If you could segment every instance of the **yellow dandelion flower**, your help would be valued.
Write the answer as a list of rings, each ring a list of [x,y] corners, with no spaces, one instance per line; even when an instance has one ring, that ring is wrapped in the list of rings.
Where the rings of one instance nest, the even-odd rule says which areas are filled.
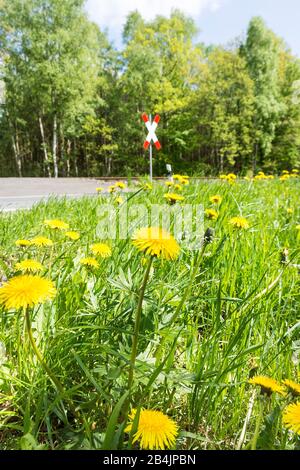
[[[300,396],[300,384],[297,383],[291,380],[287,379],[286,379],[281,383],[283,383],[286,388],[287,388],[289,393],[290,393],[294,396]]]
[[[126,188],[126,184],[122,182],[117,182],[115,183],[115,187],[116,187],[120,189],[124,189]]]
[[[80,262],[81,264],[86,266],[98,268],[99,266],[99,264],[97,260],[91,257],[87,257],[80,260]]]
[[[156,227],[146,227],[140,229],[136,231],[133,237],[133,244],[137,247],[139,251],[143,252],[148,255],[160,257],[164,259],[170,260],[174,260],[179,256],[180,248],[173,236],[163,229]]]
[[[215,196],[210,197],[210,202],[214,203],[212,204],[217,204],[219,205],[222,201],[222,197],[218,195],[213,195]]]
[[[172,205],[173,205],[177,202],[183,201],[185,198],[183,196],[173,193],[168,193],[164,195],[165,199],[167,199],[168,203]]]
[[[255,176],[254,179],[259,180],[275,179],[273,175],[267,175],[263,172],[262,171],[258,173],[259,174]]]
[[[37,304],[42,303],[53,298],[55,296],[56,292],[53,282],[47,279],[32,275],[22,275],[13,278],[3,284],[0,290],[0,304],[4,305],[6,309],[17,309],[31,307]]]
[[[248,229],[250,226],[246,218],[239,216],[235,217],[234,217],[229,220],[229,224],[238,229]]]
[[[69,227],[70,226],[66,223],[58,219],[55,219],[51,220],[46,220],[44,221],[44,225],[48,226],[49,228],[61,230],[67,230]]]
[[[53,241],[47,238],[42,236],[40,236],[33,238],[31,241],[31,245],[40,247],[45,246],[53,246]]]
[[[65,232],[65,236],[68,238],[69,238],[74,241],[76,241],[80,238],[80,234],[78,232],[74,231],[67,231],[69,232]]]
[[[255,180],[265,180],[269,178],[264,174],[259,174],[255,176],[254,179]]]
[[[206,217],[210,219],[211,220],[216,220],[218,217],[218,212],[214,209],[206,209],[205,212]]]
[[[110,185],[108,188],[108,192],[111,193],[115,192],[116,188],[116,186],[114,185]]]
[[[143,186],[143,189],[148,190],[152,190],[153,186],[151,184],[147,183],[146,182]]]
[[[116,198],[115,202],[119,205],[123,204],[124,200],[123,198],[119,196],[119,197]]]
[[[175,446],[176,440],[178,433],[178,426],[173,420],[161,412],[152,410],[146,410],[142,409],[140,413],[137,431],[134,435],[132,443],[139,442],[140,449],[159,450],[169,449]],[[132,410],[129,416],[130,422],[129,424],[124,431],[128,433],[131,431],[135,415],[136,415],[136,410]]]
[[[19,247],[27,247],[31,245],[31,241],[30,240],[22,239],[18,239],[17,241],[16,239],[15,245]]]
[[[235,182],[237,178],[238,177],[234,174],[232,173],[228,173],[230,174],[226,175],[226,180],[229,182]]]
[[[289,175],[289,171],[285,170],[283,170],[282,173],[284,175]]]
[[[146,266],[148,263],[148,259],[145,257],[144,256],[141,260],[141,264],[142,266]]]
[[[34,260],[28,259],[20,262],[16,263],[15,268],[17,271],[28,272],[35,272],[39,271],[43,269],[43,265],[39,262]]]
[[[91,251],[92,251],[94,255],[100,256],[103,258],[107,258],[111,256],[112,255],[112,251],[109,245],[108,245],[104,243],[96,243],[91,246]]]
[[[289,429],[298,434],[300,434],[300,403],[296,403],[295,405],[294,403],[287,406],[283,413],[283,420],[282,420],[285,427]]]
[[[104,188],[100,187],[98,187],[97,186],[96,191],[99,193],[103,192]]]
[[[260,386],[262,395],[263,394],[265,394],[269,396],[273,393],[277,393],[284,396],[286,394],[284,388],[275,380],[271,378],[264,376],[255,376],[249,380],[249,384]]]
[[[167,187],[171,187],[175,185],[174,184],[172,181],[166,181],[165,184]]]
[[[294,213],[294,209],[292,208],[288,208],[286,209],[287,213],[287,214],[292,215]]]
[[[179,184],[188,185],[189,183],[189,176],[176,174],[172,176],[173,180],[178,182]]]
[[[295,174],[299,174],[299,170],[298,169],[294,169],[291,171]]]
[[[227,175],[223,174],[221,174],[220,176],[219,174],[219,179],[224,180],[228,179],[227,178]]]
[[[174,189],[178,191],[182,191],[183,188],[182,187],[180,184],[175,184],[174,187]]]

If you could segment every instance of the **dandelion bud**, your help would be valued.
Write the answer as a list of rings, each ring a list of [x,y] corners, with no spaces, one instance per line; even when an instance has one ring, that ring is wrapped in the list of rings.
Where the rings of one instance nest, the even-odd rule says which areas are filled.
[[[205,232],[204,237],[204,242],[205,244],[212,243],[214,238],[214,230],[212,228],[208,228]]]
[[[285,248],[281,251],[280,256],[280,261],[283,265],[284,264],[288,263],[288,259],[289,251],[287,248]]]

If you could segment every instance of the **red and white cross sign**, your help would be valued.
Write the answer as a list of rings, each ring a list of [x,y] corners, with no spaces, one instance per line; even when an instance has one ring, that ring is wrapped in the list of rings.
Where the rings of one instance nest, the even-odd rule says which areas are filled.
[[[142,117],[142,118],[148,130],[148,134],[143,146],[144,146],[144,149],[148,149],[149,146],[152,140],[153,140],[155,146],[157,150],[161,150],[161,145],[157,137],[155,132],[158,124],[160,120],[160,116],[156,115],[152,123],[150,122],[147,114],[143,112]]]

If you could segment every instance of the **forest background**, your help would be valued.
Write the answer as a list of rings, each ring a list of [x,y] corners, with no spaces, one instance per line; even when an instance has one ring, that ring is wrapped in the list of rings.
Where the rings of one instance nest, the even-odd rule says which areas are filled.
[[[148,160],[142,145],[146,130],[141,119],[141,112],[161,114],[161,121],[158,132],[163,149],[154,157],[154,175],[164,175],[166,162],[172,164],[176,172],[184,172],[191,175],[208,176],[231,171],[247,176],[262,170],[269,173],[278,173],[286,169],[300,168],[300,59],[292,54],[285,42],[269,29],[262,18],[256,16],[251,20],[246,34],[222,47],[197,42],[198,32],[195,21],[179,11],[174,9],[170,17],[159,16],[148,22],[136,11],[129,14],[123,30],[123,43],[120,50],[113,47],[107,36],[85,13],[85,0],[0,0],[0,177],[15,176],[133,176],[147,174]]]

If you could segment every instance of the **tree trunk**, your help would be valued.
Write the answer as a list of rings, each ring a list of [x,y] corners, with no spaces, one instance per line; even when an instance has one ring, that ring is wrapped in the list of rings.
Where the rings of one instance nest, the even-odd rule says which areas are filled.
[[[74,139],[74,160],[75,174],[77,178],[79,174],[78,170],[77,159],[77,150],[76,139]]]
[[[110,176],[112,169],[112,157],[105,157],[105,168],[106,176]]]
[[[256,143],[255,148],[255,152],[253,156],[252,165],[253,176],[254,174],[255,176],[257,163],[258,147],[258,143]]]
[[[16,141],[14,136],[12,132],[11,138],[12,139],[12,143],[15,159],[16,164],[19,178],[20,177],[22,177],[22,166],[20,154],[18,150],[18,146],[16,145]]]
[[[67,173],[67,177],[71,176],[70,175],[70,163],[71,147],[71,143],[70,139],[67,139],[67,144],[66,157]]]
[[[220,156],[220,171],[222,175],[224,171],[224,157],[222,153]]]
[[[15,141],[17,152],[17,153],[20,157],[22,163],[22,159],[20,150],[19,141],[19,137],[17,129],[16,130],[16,136]]]
[[[44,164],[46,168],[47,173],[49,178],[51,178],[51,172],[50,168],[48,155],[47,151],[47,147],[45,139],[44,129],[42,119],[40,116],[39,119],[40,131],[41,135],[43,148],[44,158]]]
[[[88,177],[89,175],[89,154],[87,150],[87,138],[85,137],[84,153],[86,164],[86,173]]]
[[[63,168],[63,175],[64,177],[67,173],[67,176],[69,176],[69,172],[68,163],[66,162],[67,169],[65,166],[65,140],[63,126],[61,122],[60,121],[59,127],[60,145],[60,161],[62,162]]]
[[[54,177],[57,178],[58,177],[58,173],[57,154],[57,118],[56,114],[54,114],[53,123],[53,142],[52,153],[53,159],[54,173]]]
[[[17,134],[17,130],[15,130],[13,126],[8,113],[7,112],[7,117],[11,134],[12,148],[13,146],[14,155],[17,169],[19,178],[20,177],[22,177],[22,163],[18,145],[17,144],[17,139],[18,135]],[[16,135],[16,140],[15,138]]]

